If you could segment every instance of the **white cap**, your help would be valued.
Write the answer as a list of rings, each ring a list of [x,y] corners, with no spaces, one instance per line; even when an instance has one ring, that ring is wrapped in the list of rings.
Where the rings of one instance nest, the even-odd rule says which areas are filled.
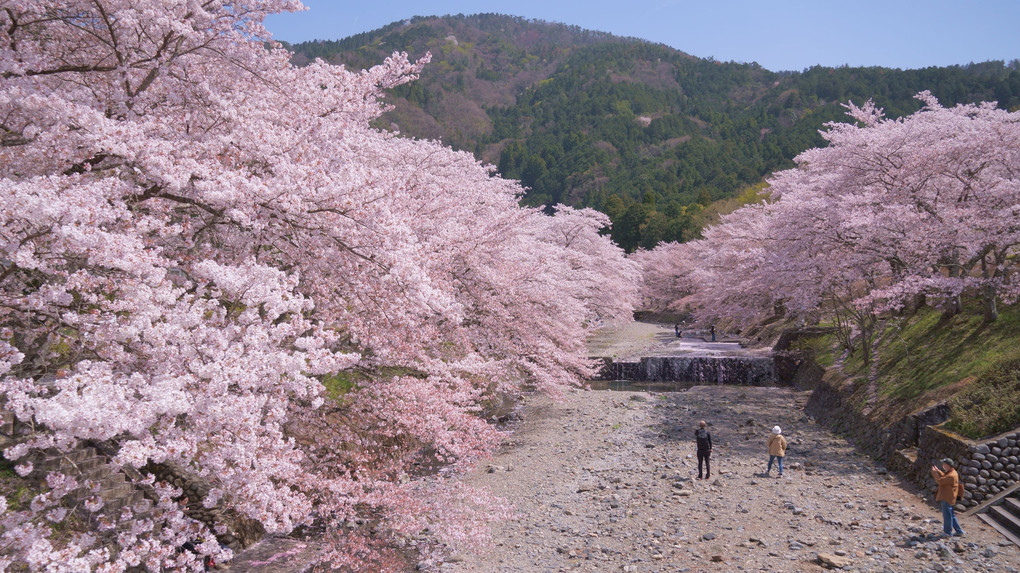
[[[772,432],[775,434],[779,434],[781,433],[781,429],[779,425],[773,427]]]

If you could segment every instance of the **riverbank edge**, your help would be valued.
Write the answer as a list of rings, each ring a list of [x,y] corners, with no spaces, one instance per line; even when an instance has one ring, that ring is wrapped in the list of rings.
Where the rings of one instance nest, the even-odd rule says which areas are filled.
[[[949,406],[945,401],[923,405],[907,415],[893,419],[883,418],[868,400],[868,383],[845,376],[837,365],[826,367],[819,365],[810,352],[792,350],[798,339],[819,335],[818,329],[786,330],[773,348],[777,372],[782,372],[782,381],[801,390],[812,390],[804,410],[806,414],[900,477],[919,488],[932,496],[937,486],[929,470],[935,460],[949,458],[955,461],[965,487],[965,495],[954,508],[962,513],[975,507],[1020,483],[1020,428],[980,440],[971,440],[946,430],[943,426],[949,416]],[[994,462],[986,464],[990,456]]]

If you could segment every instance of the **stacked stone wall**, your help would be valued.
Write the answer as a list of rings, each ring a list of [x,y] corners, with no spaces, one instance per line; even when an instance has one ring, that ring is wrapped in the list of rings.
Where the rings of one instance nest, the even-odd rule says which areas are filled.
[[[782,332],[774,345],[772,355],[774,363],[776,380],[781,384],[791,384],[801,390],[812,390],[825,373],[824,368],[818,365],[812,352],[808,349],[794,349],[795,345],[802,339],[815,337],[833,332],[834,328],[824,327],[807,327],[795,329],[787,329]]]
[[[961,478],[965,485],[966,493],[961,505],[966,508],[972,507],[1020,482],[1020,431],[1014,431],[992,439],[975,442],[964,443],[966,450],[954,458],[957,462]]]
[[[913,442],[909,423],[902,426],[884,427],[862,412],[860,395],[861,391],[860,385],[846,379],[833,369],[826,369],[821,379],[814,384],[814,389],[805,407],[805,412],[831,430],[844,436],[859,449],[870,456],[888,463],[897,449],[897,445],[907,442]]]
[[[188,501],[184,511],[188,517],[202,522],[215,531],[218,525],[226,525],[226,531],[216,533],[218,541],[236,551],[249,546],[265,537],[266,531],[258,521],[244,517],[231,510],[225,510],[218,505],[211,508],[204,507],[203,501],[212,487],[204,480],[170,464],[149,464],[145,469],[145,473],[151,473],[159,480],[180,488]]]
[[[936,485],[930,471],[932,465],[943,458],[950,458],[956,462],[966,493],[956,507],[960,512],[973,507],[1020,482],[1020,429],[988,439],[972,441],[941,428],[949,416],[949,407],[943,403],[910,414],[891,424],[883,425],[862,411],[860,396],[861,388],[841,376],[834,369],[827,369],[816,385],[804,410],[832,430],[844,435],[862,451],[884,462],[888,468],[926,491],[934,492]]]

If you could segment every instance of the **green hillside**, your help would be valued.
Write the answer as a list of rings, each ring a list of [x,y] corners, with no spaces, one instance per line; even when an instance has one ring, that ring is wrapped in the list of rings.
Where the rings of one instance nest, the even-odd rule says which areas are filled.
[[[877,342],[874,368],[863,363],[860,356],[851,355],[842,362],[841,371],[853,379],[853,400],[863,409],[869,404],[875,420],[895,421],[915,411],[946,402],[951,412],[945,428],[973,439],[983,438],[1020,427],[1020,330],[1020,305],[1004,306],[997,321],[986,322],[977,301],[965,306],[963,312],[950,316],[930,307],[923,307],[916,312],[885,319]],[[835,363],[836,341],[831,335],[801,342],[801,349],[810,348],[817,362],[823,366],[831,366]]]
[[[318,41],[292,45],[298,64],[318,57],[356,69],[377,64],[394,51],[407,51],[414,59],[431,51],[432,60],[418,81],[394,90],[389,101],[395,106],[378,125],[413,137],[437,139],[498,166],[504,176],[519,179],[529,190],[524,203],[535,205],[562,203],[599,209],[614,219],[613,238],[624,248],[650,247],[664,240],[687,240],[699,233],[703,208],[714,201],[734,197],[775,170],[792,166],[792,158],[807,148],[824,144],[817,131],[827,122],[847,120],[840,103],[873,99],[893,117],[913,113],[919,106],[913,95],[928,89],[945,105],[994,99],[1004,108],[1020,107],[1020,60],[917,70],[816,67],[796,72],[773,72],[756,65],[697,58],[663,45],[563,25],[492,14],[471,16],[419,17],[335,42]]]

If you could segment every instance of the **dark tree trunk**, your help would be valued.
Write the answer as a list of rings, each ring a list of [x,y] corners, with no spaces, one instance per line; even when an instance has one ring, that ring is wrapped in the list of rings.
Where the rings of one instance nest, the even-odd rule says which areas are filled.
[[[943,316],[947,318],[958,315],[962,310],[962,301],[960,295],[954,295],[950,297],[948,302],[944,309]]]
[[[990,286],[985,286],[982,290],[984,309],[984,320],[987,322],[993,322],[997,320],[999,313],[997,308],[996,293],[994,288]]]

